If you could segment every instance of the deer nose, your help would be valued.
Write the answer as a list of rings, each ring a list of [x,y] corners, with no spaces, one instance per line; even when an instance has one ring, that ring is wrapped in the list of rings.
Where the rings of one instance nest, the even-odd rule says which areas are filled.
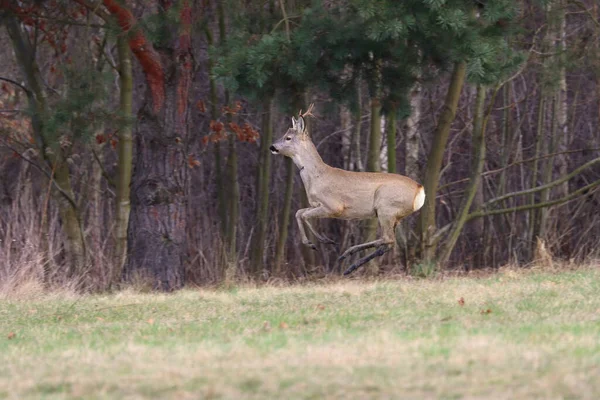
[[[274,145],[271,145],[269,149],[270,149],[271,152],[275,154],[276,153],[278,153],[278,151],[275,147]]]

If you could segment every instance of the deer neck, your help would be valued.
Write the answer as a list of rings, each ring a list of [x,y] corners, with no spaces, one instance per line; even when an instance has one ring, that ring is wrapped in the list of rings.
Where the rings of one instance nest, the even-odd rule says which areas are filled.
[[[327,166],[323,161],[316,148],[312,142],[307,142],[302,152],[300,152],[291,158],[300,171],[301,177],[305,185],[305,186],[326,172]]]

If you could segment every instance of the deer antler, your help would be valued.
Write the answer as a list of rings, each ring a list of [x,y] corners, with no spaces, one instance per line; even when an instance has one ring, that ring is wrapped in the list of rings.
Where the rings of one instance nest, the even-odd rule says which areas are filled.
[[[304,113],[302,113],[302,109],[300,109],[299,114],[298,112],[299,117],[305,117],[310,116],[314,118],[315,117],[312,113],[312,109],[314,108],[314,103],[311,103],[307,111]]]

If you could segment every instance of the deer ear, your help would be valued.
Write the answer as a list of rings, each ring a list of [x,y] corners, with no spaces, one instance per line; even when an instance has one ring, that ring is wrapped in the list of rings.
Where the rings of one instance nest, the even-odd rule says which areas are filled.
[[[292,116],[292,128],[295,129],[296,129],[297,125],[297,121],[294,116],[293,118]]]
[[[298,131],[303,132],[305,131],[305,122],[303,117],[301,115],[298,120],[297,129]]]

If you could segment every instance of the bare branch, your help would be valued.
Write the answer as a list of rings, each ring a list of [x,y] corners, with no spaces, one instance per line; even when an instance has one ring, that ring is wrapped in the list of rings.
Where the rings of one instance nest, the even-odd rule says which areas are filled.
[[[17,82],[13,80],[8,78],[0,77],[0,81],[4,81],[12,84],[18,87],[24,91],[27,95],[31,95],[32,94],[31,91],[24,86]]]
[[[52,173],[49,172],[39,164],[28,158],[22,153],[15,148],[8,144],[6,140],[3,140],[4,146],[11,150],[22,159],[37,169],[45,175],[60,193],[64,196],[66,200],[70,203],[74,210],[77,210],[77,204],[73,198],[63,189],[58,184],[53,178],[54,172],[53,170]]]
[[[517,161],[503,167],[492,170],[487,171],[481,174],[482,177],[501,172],[515,166],[531,162],[553,157],[559,155],[578,153],[590,151],[599,151],[600,148],[588,148],[584,149],[581,149],[564,151],[551,153],[538,157],[534,157],[524,160]],[[440,186],[439,191],[440,191],[456,184],[468,182],[471,178],[463,178],[465,179],[456,180]]]
[[[487,216],[496,215],[542,208],[562,204],[579,196],[588,194],[591,190],[600,185],[600,179],[579,189],[564,197],[550,201],[540,203],[530,204],[510,208],[487,211],[479,211],[469,214],[467,221],[468,220]]]
[[[511,197],[535,193],[539,191],[545,190],[559,185],[567,181],[571,178],[578,174],[582,171],[593,165],[600,163],[600,157],[594,159],[574,170],[569,174],[563,177],[544,185],[522,191],[509,193],[492,199],[487,202],[483,205],[484,208],[499,201],[505,200]]]

